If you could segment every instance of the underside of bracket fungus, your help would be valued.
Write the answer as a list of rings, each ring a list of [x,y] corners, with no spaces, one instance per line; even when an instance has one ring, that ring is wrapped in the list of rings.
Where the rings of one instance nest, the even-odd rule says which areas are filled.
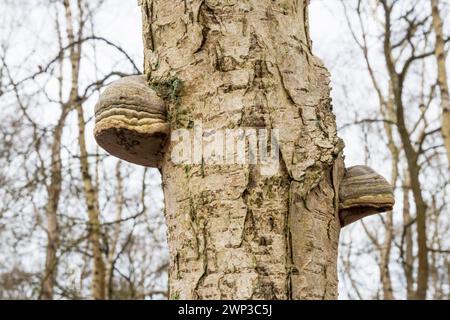
[[[339,214],[342,228],[356,221],[373,214],[384,212],[392,210],[395,201],[392,187],[384,178],[369,167],[365,166],[355,166],[346,169],[345,175],[340,185],[339,196]]]
[[[169,125],[166,121],[166,108],[163,100],[157,96],[156,92],[149,87],[144,76],[127,76],[113,83],[104,90],[95,108],[96,122],[94,132],[97,143],[109,153],[121,159],[140,165],[150,167],[158,167],[163,155],[164,144],[169,131]]]

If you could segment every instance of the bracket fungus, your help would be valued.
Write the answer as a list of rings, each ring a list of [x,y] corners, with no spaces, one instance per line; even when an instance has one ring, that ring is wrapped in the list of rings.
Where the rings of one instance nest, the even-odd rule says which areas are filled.
[[[128,76],[114,82],[104,90],[95,108],[95,116],[96,120],[94,132],[95,138],[98,144],[109,153],[123,160],[140,165],[150,167],[158,167],[163,155],[163,148],[170,129],[166,119],[166,109],[164,101],[148,86],[145,76]]]
[[[159,167],[164,154],[166,139],[170,131],[170,125],[167,120],[165,103],[147,83],[145,76],[128,76],[114,82],[104,90],[95,108],[96,122],[94,132],[97,143],[104,149],[112,155],[129,162],[148,167]],[[372,169],[366,166],[355,166],[346,169],[339,188],[339,215],[342,228],[369,215],[392,210],[394,203],[393,189],[389,183]]]
[[[346,226],[363,218],[374,214],[392,210],[395,201],[392,187],[384,178],[369,167],[365,166],[355,166],[346,169],[344,177],[340,184],[339,195],[339,214],[342,227]]]

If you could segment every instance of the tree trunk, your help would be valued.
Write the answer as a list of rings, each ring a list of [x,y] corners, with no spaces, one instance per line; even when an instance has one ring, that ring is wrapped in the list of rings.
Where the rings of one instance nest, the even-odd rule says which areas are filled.
[[[381,280],[383,287],[383,300],[391,300],[395,299],[391,280],[390,267],[392,247],[394,236],[394,228],[393,211],[389,211],[387,214],[385,227],[386,231],[384,242],[382,246],[380,266],[381,268]],[[392,127],[389,123],[384,123],[384,127],[388,141],[388,148],[391,154],[392,159],[391,168],[391,184],[395,190],[398,177],[399,151],[394,139]],[[385,108],[384,113],[386,114],[385,117],[388,120],[396,119],[395,110],[395,104],[393,100],[393,95],[391,87],[387,101],[380,100],[382,104]]]
[[[47,227],[47,241],[46,256],[44,278],[42,284],[42,290],[40,298],[46,300],[53,300],[53,292],[57,266],[57,252],[59,243],[58,207],[60,195],[62,179],[61,174],[61,141],[66,117],[68,113],[67,107],[63,106],[60,118],[54,132],[54,139],[52,144],[51,155],[50,185],[48,187],[48,199],[46,207]]]
[[[80,73],[83,32],[83,16],[81,0],[77,0],[77,7],[80,11],[78,15],[79,21],[78,20],[79,28],[75,37],[74,28],[74,22],[70,0],[63,0],[67,26],[67,34],[69,43],[73,44],[70,48],[71,80],[71,88],[67,105],[76,110],[78,122],[78,138],[80,169],[83,185],[83,190],[86,204],[88,219],[88,230],[90,243],[92,251],[93,264],[92,277],[92,295],[94,299],[105,299],[105,265],[101,248],[100,213],[98,199],[98,192],[94,185],[93,179],[90,173],[90,166],[85,135],[86,131],[86,124],[82,102],[79,96],[79,75]]]
[[[145,67],[149,82],[166,101],[172,130],[199,128],[199,123],[210,138],[217,130],[250,128],[279,130],[280,164],[274,174],[266,175],[262,163],[211,165],[205,154],[201,155],[198,143],[194,148],[193,162],[177,166],[171,157],[176,145],[172,142],[168,144],[161,166],[165,196],[165,213],[167,221],[170,252],[170,298],[187,299],[337,299],[337,278],[336,263],[340,226],[338,216],[338,186],[343,174],[341,153],[343,145],[336,133],[335,117],[332,113],[328,73],[321,62],[312,54],[308,28],[307,1],[235,0],[174,0],[169,3],[164,0],[142,0]],[[233,157],[239,151],[231,150]]]
[[[406,298],[410,300],[414,299],[415,295],[414,286],[414,256],[413,251],[412,224],[412,219],[410,212],[410,202],[409,198],[410,186],[410,182],[408,170],[405,170],[404,176],[403,187],[403,224],[402,245],[404,242],[404,249],[402,246],[402,250],[403,268],[404,272],[406,281]]]
[[[445,41],[443,29],[443,22],[441,18],[438,4],[438,0],[431,0],[434,31],[436,35],[435,52],[438,68],[438,84],[440,89],[441,95],[442,119],[442,133],[445,147],[447,152],[448,164],[450,169],[450,104],[449,87],[447,79],[446,60]]]
[[[423,197],[420,180],[420,167],[418,163],[419,154],[415,149],[406,124],[404,103],[403,98],[403,93],[406,73],[409,69],[405,66],[400,74],[396,70],[395,60],[393,57],[391,38],[392,29],[391,22],[392,7],[389,7],[386,2],[382,2],[385,18],[384,51],[385,61],[394,98],[396,113],[396,123],[399,134],[407,162],[411,189],[413,193],[415,203],[417,219],[417,229],[418,265],[416,299],[423,300],[427,298],[429,268],[427,242],[427,205]]]
[[[111,241],[109,244],[109,249],[106,261],[105,274],[105,287],[106,285],[105,293],[107,299],[111,299],[114,290],[113,285],[114,268],[116,261],[116,251],[121,231],[121,223],[115,223],[111,237]],[[115,221],[120,221],[122,218],[122,214],[124,205],[125,205],[123,185],[123,178],[121,172],[121,166],[122,162],[118,161],[116,165],[116,179],[117,183],[116,202],[116,212]]]
[[[92,278],[92,297],[97,300],[102,300],[106,298],[105,273],[105,264],[101,247],[101,237],[100,214],[98,200],[98,193],[93,183],[92,177],[90,173],[87,149],[85,138],[85,121],[81,104],[77,104],[75,108],[78,116],[79,133],[80,163],[80,167],[83,183],[83,187],[87,210],[88,218],[88,228],[90,243],[92,250],[93,265]]]

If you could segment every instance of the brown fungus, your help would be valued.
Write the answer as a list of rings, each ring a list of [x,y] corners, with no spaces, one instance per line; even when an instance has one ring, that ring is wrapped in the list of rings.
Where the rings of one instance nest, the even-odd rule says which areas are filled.
[[[342,227],[346,226],[363,218],[375,214],[392,210],[395,201],[392,187],[384,178],[369,167],[365,166],[355,166],[346,169],[346,173],[340,185],[339,194],[339,214]]]
[[[140,165],[150,167],[158,167],[163,155],[164,144],[169,133],[169,125],[166,121],[166,110],[164,101],[148,86],[145,76],[129,76],[116,81],[107,87],[101,95],[100,99],[95,108],[95,126],[94,133],[97,143],[110,154],[124,160]]]

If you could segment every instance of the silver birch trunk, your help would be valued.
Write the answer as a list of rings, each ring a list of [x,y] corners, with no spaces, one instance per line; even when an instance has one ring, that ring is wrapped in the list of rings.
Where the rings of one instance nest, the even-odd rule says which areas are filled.
[[[170,299],[337,299],[337,252],[340,227],[338,215],[338,186],[344,172],[341,154],[343,145],[336,133],[335,117],[332,112],[328,72],[320,60],[313,55],[308,22],[308,1],[288,0],[281,1],[263,0],[141,0],[145,54],[145,72],[153,88],[170,87],[164,96],[168,107],[171,130],[190,127],[201,121],[204,130],[211,129],[218,130],[248,128],[279,129],[280,165],[274,176],[262,175],[260,164],[207,165],[204,158],[196,164],[176,165],[171,160],[174,144],[169,143],[161,166],[162,171],[170,253]]]

